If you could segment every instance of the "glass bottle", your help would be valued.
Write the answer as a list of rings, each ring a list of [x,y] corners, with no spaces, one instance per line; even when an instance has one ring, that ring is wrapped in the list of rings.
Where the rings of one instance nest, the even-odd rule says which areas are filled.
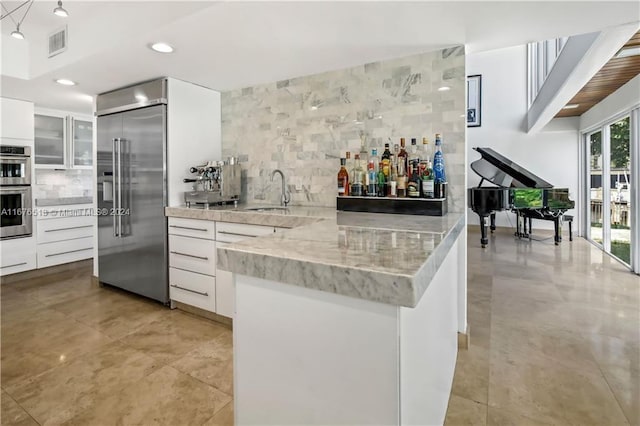
[[[421,181],[419,173],[419,160],[415,159],[411,161],[411,171],[409,179],[407,185],[407,196],[411,198],[419,198],[420,196],[421,185]]]
[[[398,162],[403,162],[404,171],[406,172],[408,169],[408,156],[407,152],[405,148],[405,138],[400,138],[400,151],[398,154]]]
[[[436,134],[435,141],[436,151],[434,155],[433,167],[435,183],[446,183],[445,165],[441,146],[442,146],[441,134]]]
[[[397,197],[397,176],[396,157],[392,154],[390,158],[390,162],[389,166],[390,174],[388,181],[388,196],[393,198]],[[396,143],[395,148],[397,149],[398,145]]]
[[[377,173],[378,163],[377,150],[373,148],[371,157],[369,157],[369,161],[367,167],[368,180],[367,181],[367,195],[374,197],[377,195]]]
[[[411,141],[410,153],[408,159],[408,172],[407,174],[410,181],[413,176],[413,163],[419,163],[419,156],[417,142],[416,138],[412,138]]]
[[[378,197],[385,197],[387,194],[387,186],[386,177],[384,173],[384,167],[383,162],[380,162],[379,164],[377,176],[377,180],[378,188],[377,193]]]
[[[420,158],[420,174],[421,178],[424,175],[426,166],[430,157],[428,145],[428,139],[425,137],[423,137],[422,142],[422,147],[421,152],[417,153]]]
[[[348,196],[350,191],[349,190],[349,175],[346,168],[346,158],[340,158],[341,167],[337,175],[338,191],[338,196]]]
[[[384,147],[385,147],[382,157],[383,171],[385,175],[385,179],[389,181],[390,171],[390,167],[389,169],[390,162],[391,152],[389,149],[390,144],[389,143],[385,143]]]
[[[396,152],[396,159],[395,163],[396,175],[396,189],[398,198],[402,198],[406,197],[406,171],[405,167],[406,161],[406,157],[401,156],[402,152],[397,144],[394,147],[394,152]]]
[[[355,163],[354,168],[351,174],[351,196],[364,196],[365,194],[364,188],[365,180],[365,173],[362,167],[360,162],[360,158],[357,153],[355,156]]]

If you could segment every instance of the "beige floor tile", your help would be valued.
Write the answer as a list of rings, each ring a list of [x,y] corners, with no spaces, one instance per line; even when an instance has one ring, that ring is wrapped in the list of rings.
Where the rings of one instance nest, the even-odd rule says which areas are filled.
[[[233,395],[233,362],[232,331],[226,330],[210,341],[200,345],[176,361],[171,364],[174,368],[217,388],[225,393],[229,395]]]
[[[4,391],[2,391],[0,395],[1,402],[0,415],[0,424],[7,426],[38,426],[38,423]]]
[[[142,351],[163,363],[170,363],[180,358],[197,346],[217,337],[228,329],[211,321],[205,320],[175,310],[170,311],[132,333],[121,339],[122,342]]]
[[[625,368],[620,366],[610,365],[605,365],[601,367],[606,380],[629,422],[632,425],[640,425],[640,373],[637,368]]]
[[[111,338],[91,328],[70,319],[65,319],[60,321],[44,324],[28,333],[21,335],[12,334],[8,335],[2,334],[1,376],[3,388],[8,390],[19,382],[67,362],[83,354],[96,349],[105,344],[113,341]]]
[[[45,283],[39,286],[23,289],[22,292],[30,296],[47,305],[51,305],[62,302],[67,302],[76,298],[103,291],[99,286],[93,283],[90,276],[82,275],[62,281],[51,282]]]
[[[115,339],[121,338],[137,330],[141,327],[152,322],[168,311],[166,307],[120,291],[105,288],[101,291],[50,306],[51,308],[64,313],[80,322],[98,330]]]
[[[540,422],[540,420],[528,418],[509,410],[499,409],[492,407],[488,407],[487,426],[549,426],[552,424]]]
[[[108,424],[127,425],[199,425],[210,419],[233,399],[222,392],[168,366],[164,366],[155,372],[140,380],[135,384],[105,397],[99,403],[75,416],[63,424],[72,425]]]
[[[547,423],[569,425],[626,425],[627,421],[607,383],[602,375],[566,368],[551,363],[541,364],[515,357],[505,358],[499,354],[492,353],[490,364],[489,395],[489,406],[502,409],[508,409],[521,415]]]
[[[483,404],[453,395],[452,395],[450,399],[444,426],[482,426],[486,425],[487,415],[487,405]]]
[[[59,424],[85,409],[96,406],[104,398],[134,384],[145,377],[159,367],[156,360],[118,342],[114,342],[103,346],[98,351],[92,352],[26,381],[12,389],[12,396],[41,424]]]
[[[459,350],[458,353],[452,390],[452,394],[471,400],[485,404],[487,404],[488,400],[489,372],[489,351],[488,349],[471,344],[468,350]]]
[[[205,422],[203,426],[234,426],[234,405],[233,401],[231,401],[215,414],[212,418]]]

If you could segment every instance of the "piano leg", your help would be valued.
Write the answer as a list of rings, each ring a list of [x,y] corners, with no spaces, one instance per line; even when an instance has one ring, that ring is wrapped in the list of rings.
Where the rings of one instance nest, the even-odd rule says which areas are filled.
[[[559,235],[560,229],[559,218],[556,218],[553,220],[554,224],[554,241],[555,245],[559,245],[560,239]]]
[[[487,217],[488,216],[479,216],[480,218],[481,239],[481,247],[485,249],[488,243],[487,232],[487,227],[485,222]]]
[[[529,236],[528,234],[529,240],[531,240],[532,228],[532,218],[530,217],[528,218],[529,230]]]
[[[496,214],[497,213],[493,212],[490,215],[490,228],[492,234],[496,229]]]

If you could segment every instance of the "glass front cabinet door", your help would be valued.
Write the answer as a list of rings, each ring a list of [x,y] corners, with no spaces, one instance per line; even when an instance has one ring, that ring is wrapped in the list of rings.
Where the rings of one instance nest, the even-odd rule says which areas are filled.
[[[39,165],[61,167],[65,167],[66,151],[66,118],[63,116],[53,116],[36,114],[34,118],[35,130],[34,148],[35,164]]]
[[[35,113],[35,135],[34,146],[36,167],[43,168],[75,168],[88,169],[92,168],[93,146],[93,123],[90,118],[78,117],[64,114],[52,113]]]
[[[93,123],[90,121],[82,120],[71,117],[70,119],[72,132],[71,131],[72,143],[72,167],[92,167],[93,137]]]

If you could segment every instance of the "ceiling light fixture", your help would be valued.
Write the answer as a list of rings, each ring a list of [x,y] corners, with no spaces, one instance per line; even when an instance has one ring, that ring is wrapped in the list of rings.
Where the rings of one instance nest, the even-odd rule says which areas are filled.
[[[58,80],[54,80],[59,84],[67,86],[73,86],[77,84],[73,81],[68,79],[56,79]]]
[[[7,13],[1,16],[0,20],[6,17],[10,17],[13,22],[16,26],[15,30],[11,32],[11,36],[16,39],[20,40],[24,40],[25,38],[24,34],[20,31],[20,27],[25,18],[30,10],[30,9],[33,4],[34,0],[28,0],[15,8],[12,11],[8,11],[4,4],[0,3],[2,7]],[[15,12],[23,6],[28,3],[29,5],[20,21],[18,22],[15,21],[12,15]]]
[[[451,88],[447,86],[443,86],[439,88],[438,87],[438,91],[449,91],[450,89]]]
[[[579,107],[579,104],[568,104],[561,109],[575,109]]]
[[[150,48],[155,51],[161,53],[172,53],[174,50],[174,48],[168,44],[163,42],[158,42],[150,45]]]
[[[15,38],[20,40],[24,40],[24,35],[20,30],[20,26],[18,23],[15,31],[11,32],[11,36]]]
[[[633,56],[640,55],[640,46],[632,46],[628,47],[624,47],[618,51],[618,52],[615,56],[615,58],[623,58]]]
[[[60,0],[58,0],[57,5],[58,5],[53,11],[54,14],[61,17],[68,17],[69,15],[67,11],[62,7],[62,1]]]

